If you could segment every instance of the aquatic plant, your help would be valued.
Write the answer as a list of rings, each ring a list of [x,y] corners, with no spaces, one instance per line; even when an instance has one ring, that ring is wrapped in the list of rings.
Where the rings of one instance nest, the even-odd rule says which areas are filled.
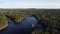
[[[33,34],[43,34],[41,30],[36,30],[31,33]]]
[[[35,24],[32,24],[32,28],[36,27],[35,26]]]

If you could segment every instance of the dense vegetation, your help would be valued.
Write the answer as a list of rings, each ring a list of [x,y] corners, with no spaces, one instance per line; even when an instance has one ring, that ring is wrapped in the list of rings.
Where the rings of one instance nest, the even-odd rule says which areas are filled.
[[[10,19],[7,19],[4,15],[0,15],[0,30],[1,30],[7,27],[8,25],[8,20]]]
[[[17,23],[21,22],[22,20],[25,19],[27,16],[35,15],[35,17],[37,17],[37,20],[38,20],[38,24],[42,25],[42,27],[44,27],[45,30],[43,31],[43,30],[34,30],[34,31],[32,31],[32,34],[60,34],[60,9],[23,9],[23,10],[20,9],[20,10],[19,9],[12,10],[13,9],[9,10],[7,9],[7,10],[0,10],[3,11],[3,15],[7,15],[15,19],[14,20]],[[2,24],[5,23],[5,21],[7,21],[7,18],[5,19],[5,16],[2,17],[0,15],[1,19],[0,19],[0,23],[1,23],[0,28]],[[32,27],[36,26],[34,24],[32,24]],[[1,14],[1,12],[0,13]],[[4,20],[3,19],[4,18]],[[5,12],[4,12],[5,11]],[[4,22],[3,21],[4,21]],[[7,23],[7,22],[6,22]]]
[[[38,24],[41,24],[45,29],[45,31],[41,30],[43,31],[37,30],[33,31],[32,34],[60,34],[60,11],[58,10],[41,10],[38,14],[36,11],[37,14],[35,15],[37,15],[41,18],[38,18]]]

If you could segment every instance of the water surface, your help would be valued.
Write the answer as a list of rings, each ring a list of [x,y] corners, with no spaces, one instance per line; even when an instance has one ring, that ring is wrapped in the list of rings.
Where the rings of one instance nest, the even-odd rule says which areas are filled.
[[[41,29],[43,29],[41,25],[37,24],[37,20],[33,17],[28,17],[20,23],[18,24],[16,24],[12,21],[10,22],[7,28],[0,32],[0,34],[32,34],[30,33],[34,30]],[[33,30],[32,28],[32,24],[35,24],[35,28]]]

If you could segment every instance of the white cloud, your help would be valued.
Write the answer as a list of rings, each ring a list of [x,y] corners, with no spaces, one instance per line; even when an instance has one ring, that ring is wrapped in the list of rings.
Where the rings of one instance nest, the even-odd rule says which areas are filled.
[[[2,3],[0,6],[0,8],[60,8],[60,3],[43,3],[37,2],[39,3],[33,2],[5,2],[7,3]]]

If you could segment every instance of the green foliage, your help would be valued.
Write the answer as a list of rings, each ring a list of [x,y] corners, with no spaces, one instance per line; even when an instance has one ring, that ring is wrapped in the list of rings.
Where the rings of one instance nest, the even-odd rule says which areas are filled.
[[[7,27],[8,25],[8,21],[9,19],[5,17],[7,16],[1,15],[0,15],[0,30],[1,30]]]
[[[60,34],[59,31],[60,33],[60,9],[24,9],[22,10],[18,9],[20,10],[14,9],[16,10],[0,10],[4,12],[0,12],[0,14],[6,15],[5,14],[7,13],[3,11],[9,11],[9,14],[8,15],[13,18],[15,18],[16,23],[17,22],[20,22],[28,16],[33,15],[37,15],[35,16],[39,19],[37,19],[39,24],[40,23],[41,24],[42,22],[42,26],[43,24],[45,28],[46,27],[46,28],[45,32],[44,32],[40,30],[33,31],[32,34],[54,34],[59,33]],[[8,23],[8,19],[4,16],[0,16],[0,29],[2,24],[3,25],[4,23],[4,25]],[[23,11],[27,10],[26,11],[28,12],[21,12]],[[47,28],[46,24],[47,25],[49,26]],[[3,21],[4,21],[4,22],[3,23]],[[6,22],[6,23],[5,24],[5,22]]]
[[[38,24],[39,22],[41,25],[41,22],[43,26],[47,28],[46,29],[49,27],[49,29],[47,30],[44,30],[46,31],[42,33],[45,34],[55,34],[59,33],[60,34],[59,31],[60,33],[60,10],[59,12],[57,8],[57,12],[56,10],[48,10],[50,9],[46,10],[48,9],[42,10],[44,9],[36,11],[36,14],[34,15],[37,15],[41,18],[38,18]],[[48,27],[46,26],[47,24],[48,26]]]

